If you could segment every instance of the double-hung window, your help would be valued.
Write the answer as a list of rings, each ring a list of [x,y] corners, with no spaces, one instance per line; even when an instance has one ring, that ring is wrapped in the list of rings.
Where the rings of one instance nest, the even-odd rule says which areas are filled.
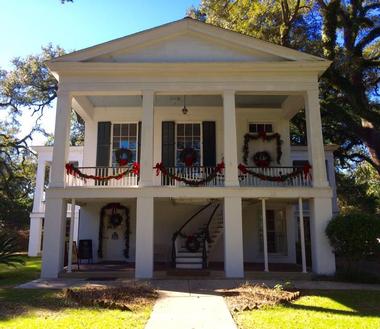
[[[181,155],[184,149],[189,148],[194,150],[197,154],[196,160],[193,164],[194,166],[198,166],[202,164],[201,155],[201,123],[178,123],[176,129],[176,165],[181,167],[185,165],[181,158]]]
[[[114,123],[112,131],[112,155],[111,160],[112,162],[112,166],[117,166],[119,165],[116,160],[115,152],[119,149],[123,148],[131,150],[132,158],[130,162],[137,162],[138,134],[138,123]]]

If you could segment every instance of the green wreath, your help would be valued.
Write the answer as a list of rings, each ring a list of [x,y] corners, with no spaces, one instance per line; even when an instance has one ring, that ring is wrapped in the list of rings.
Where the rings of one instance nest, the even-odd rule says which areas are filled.
[[[115,153],[116,161],[122,166],[126,165],[132,161],[133,154],[131,150],[127,148],[119,148],[119,149],[115,151]]]

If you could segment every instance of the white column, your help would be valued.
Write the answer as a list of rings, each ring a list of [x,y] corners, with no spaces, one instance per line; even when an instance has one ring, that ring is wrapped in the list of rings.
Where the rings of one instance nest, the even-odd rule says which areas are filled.
[[[263,243],[264,263],[264,271],[267,272],[269,271],[268,260],[268,256],[267,237],[267,229],[266,210],[266,199],[261,199],[262,205],[262,217],[263,237]]]
[[[307,131],[307,137],[309,161],[312,166],[312,171],[313,187],[326,187],[328,184],[326,173],[325,160],[324,145],[323,141],[319,99],[318,88],[307,91],[305,97],[305,112]]]
[[[142,112],[143,110],[142,119],[141,145],[140,172],[140,179],[139,186],[153,186],[153,147],[154,125],[154,92],[151,90],[143,90]]]
[[[74,229],[73,239],[77,244],[78,245],[79,227],[79,213],[80,207],[76,206],[75,209]]]
[[[71,105],[72,96],[67,92],[58,92],[56,115],[55,131],[54,138],[53,158],[52,162],[50,187],[64,187],[65,173],[65,165],[67,161],[68,157],[69,145],[70,125]]]
[[[224,146],[225,182],[225,186],[238,186],[239,184],[238,178],[237,159],[237,142],[236,119],[235,96],[235,92],[232,90],[227,90],[223,92],[223,96],[224,134]]]
[[[312,268],[314,273],[330,275],[335,273],[335,256],[330,245],[328,238],[325,232],[326,227],[332,216],[332,205],[331,198],[315,198],[310,200],[310,211],[311,215],[310,222],[311,237],[312,259]]]
[[[68,252],[68,259],[67,272],[72,272],[72,258],[73,246],[73,242],[75,219],[75,199],[72,199],[71,202],[71,207],[70,226],[69,233]]]
[[[146,278],[153,278],[153,260],[154,226],[154,199],[151,197],[137,197],[136,232],[136,245],[135,268],[135,277],[139,279]]]
[[[44,235],[42,255],[42,265],[41,278],[47,279],[50,278],[57,278],[59,273],[63,270],[64,254],[64,245],[67,210],[67,204],[65,200],[61,199],[54,199],[47,196],[44,226]]]
[[[224,260],[225,276],[229,278],[243,278],[244,276],[243,242],[242,221],[242,201],[240,197],[224,197],[224,241],[225,239],[224,252],[225,255]]]
[[[42,218],[38,217],[30,217],[30,222],[29,239],[28,252],[28,256],[29,256],[33,257],[38,256],[41,251],[41,247],[42,227]]]
[[[43,211],[42,207],[42,203],[44,188],[45,172],[46,162],[45,157],[41,157],[39,154],[38,158],[38,162],[36,176],[36,183],[34,192],[33,203],[33,211],[34,213],[38,213]]]
[[[302,268],[302,272],[305,273],[307,272],[306,263],[306,256],[305,243],[304,226],[303,209],[303,205],[302,198],[299,198],[298,202],[299,212],[299,219],[300,239],[301,248]]]

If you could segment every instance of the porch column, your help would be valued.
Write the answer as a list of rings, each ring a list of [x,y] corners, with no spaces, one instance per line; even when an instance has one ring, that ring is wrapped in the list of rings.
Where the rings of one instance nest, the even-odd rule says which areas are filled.
[[[76,206],[75,209],[74,226],[73,240],[77,243],[77,247],[78,246],[78,242],[79,228],[79,208],[81,207]]]
[[[75,199],[72,199],[71,202],[71,206],[70,225],[69,234],[68,253],[68,259],[67,272],[72,272],[72,258],[73,246],[73,242],[75,219]]]
[[[46,159],[40,155],[38,157],[38,162],[36,176],[36,183],[34,192],[33,205],[33,213],[38,213],[43,212],[42,205],[43,195],[44,189],[45,173],[46,163]]]
[[[328,183],[327,179],[325,161],[324,145],[323,141],[319,99],[318,86],[315,89],[307,91],[305,95],[305,111],[307,136],[308,150],[309,161],[312,166],[312,171],[313,187],[327,187]]]
[[[153,277],[153,251],[154,229],[154,199],[151,197],[138,197],[137,200],[136,231],[136,245],[135,268],[135,277],[139,279],[148,279]]]
[[[29,256],[33,257],[38,256],[41,251],[41,247],[42,227],[42,218],[40,217],[30,217],[30,226],[29,237],[28,252],[28,256]]]
[[[225,241],[224,250],[225,255],[224,260],[225,276],[228,278],[243,278],[244,276],[243,244],[242,223],[242,201],[240,197],[224,197],[224,237]]]
[[[236,119],[235,96],[235,91],[231,90],[227,90],[223,92],[223,109],[224,125],[223,123],[224,131],[224,157],[225,171],[224,169],[225,177],[225,186],[238,186],[239,184],[238,178],[237,157],[237,142]]]
[[[144,90],[143,92],[142,111],[143,109],[142,120],[141,145],[140,172],[140,179],[139,186],[153,186],[153,148],[154,126],[154,94],[153,90]]]
[[[310,221],[312,260],[312,268],[314,273],[330,275],[335,273],[335,256],[330,245],[329,241],[325,232],[326,227],[329,221],[332,217],[332,207],[331,198],[313,198],[310,202],[310,208],[311,216]]]
[[[305,240],[304,229],[303,207],[303,203],[302,198],[299,198],[298,202],[299,210],[299,219],[300,239],[301,249],[302,267],[302,271],[303,273],[307,273],[306,262]]]
[[[57,278],[59,273],[63,269],[64,257],[64,246],[66,222],[67,210],[67,202],[63,199],[50,198],[47,196],[45,216],[44,227],[44,238],[42,256],[42,263],[41,278],[45,279],[52,278]]]
[[[70,93],[66,92],[60,92],[59,90],[57,99],[56,118],[54,139],[53,156],[51,171],[51,176],[50,187],[64,187],[65,177],[65,165],[68,159],[69,143],[70,125],[71,105],[72,97]]]
[[[262,207],[262,217],[263,237],[263,244],[264,264],[264,270],[265,272],[269,272],[268,260],[268,256],[267,237],[267,229],[266,210],[266,199],[261,199]]]

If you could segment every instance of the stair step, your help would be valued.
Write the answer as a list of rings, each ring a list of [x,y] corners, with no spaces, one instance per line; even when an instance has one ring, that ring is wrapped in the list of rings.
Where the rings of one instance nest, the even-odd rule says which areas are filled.
[[[183,251],[178,251],[176,257],[202,257],[202,253],[200,252],[194,253]]]
[[[176,257],[176,263],[202,263],[203,260],[202,257]]]
[[[178,264],[177,262],[176,267],[176,268],[185,269],[202,269],[203,265],[200,263],[201,264],[195,263],[180,263]]]

